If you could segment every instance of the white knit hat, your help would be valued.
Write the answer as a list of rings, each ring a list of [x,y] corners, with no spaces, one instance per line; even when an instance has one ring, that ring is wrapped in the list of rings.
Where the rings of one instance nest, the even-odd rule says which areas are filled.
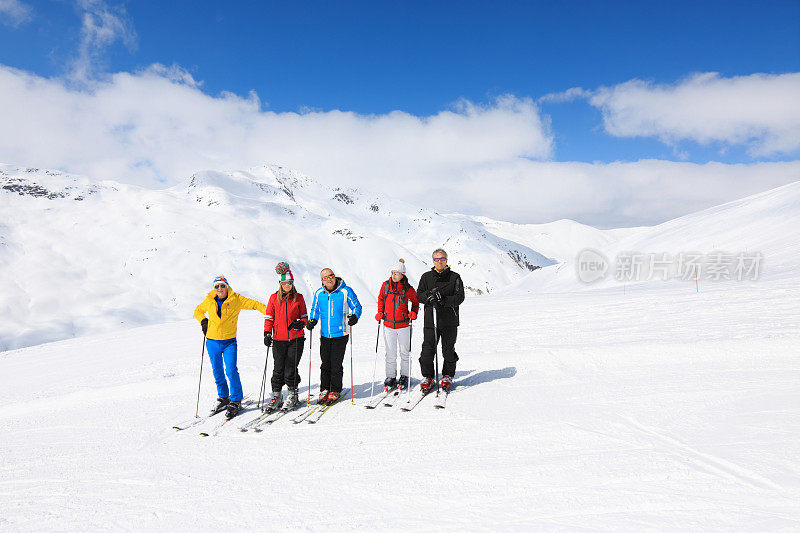
[[[406,272],[406,268],[404,263],[404,259],[401,258],[396,264],[392,267],[391,272],[399,272],[403,274],[407,273]]]

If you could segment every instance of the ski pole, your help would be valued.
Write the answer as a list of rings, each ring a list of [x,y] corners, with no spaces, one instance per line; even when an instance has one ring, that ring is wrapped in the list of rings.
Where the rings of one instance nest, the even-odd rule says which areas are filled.
[[[351,373],[351,404],[354,404],[354,393],[353,388],[354,384],[353,375],[353,334],[352,326],[350,332],[350,337],[349,341],[351,350],[350,349],[351,355],[350,359]]]
[[[203,368],[204,356],[206,341],[206,336],[204,333],[203,342],[201,357],[201,363],[199,380],[198,385],[198,389],[196,411],[195,418],[199,418],[199,405],[200,393],[202,377]]]
[[[258,404],[258,408],[263,411],[263,405],[265,398],[266,381],[267,377],[268,359],[271,347],[272,346],[268,346],[265,361],[264,372],[263,370],[261,388],[259,395]]]
[[[436,394],[437,398],[439,395],[439,372],[438,349],[439,336],[438,327],[438,305],[434,306],[434,311],[433,315],[434,319],[435,342],[434,349],[435,353],[436,373],[436,383],[437,387]]]
[[[293,376],[293,388],[298,388],[299,384],[298,354],[299,334],[295,341],[294,357]],[[286,316],[287,328],[287,339],[291,342],[289,331],[288,320],[288,298],[287,300]],[[287,387],[291,387],[290,386],[287,382]]]
[[[374,364],[372,380],[371,396],[374,396],[374,389],[376,370],[377,366],[378,352],[378,348],[380,332],[381,323],[379,321],[378,326],[378,331],[376,339],[375,361]]]
[[[410,330],[409,333],[409,357],[408,380],[407,388],[408,388],[407,394],[410,402],[411,384],[411,372],[413,365],[413,360],[411,354],[412,345],[413,327],[413,323],[410,322],[409,325]]]
[[[310,406],[311,376],[312,368],[313,346],[313,330],[309,332],[309,361],[308,384],[308,393],[307,406]]]

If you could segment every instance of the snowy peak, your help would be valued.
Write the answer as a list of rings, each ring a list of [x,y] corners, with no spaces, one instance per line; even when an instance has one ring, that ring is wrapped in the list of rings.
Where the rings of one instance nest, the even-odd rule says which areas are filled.
[[[6,165],[3,169],[0,204],[6,217],[1,224],[0,264],[16,275],[0,310],[12,318],[0,325],[1,350],[104,330],[187,318],[215,275],[225,273],[237,289],[249,296],[263,300],[276,289],[275,263],[289,260],[301,291],[309,296],[319,284],[319,270],[331,266],[367,302],[372,300],[398,258],[404,257],[412,284],[430,267],[430,251],[443,246],[472,296],[490,293],[553,261],[522,243],[497,235],[468,217],[444,214],[357,189],[330,188],[298,172],[269,164],[244,171],[201,171],[186,178],[182,185],[163,190],[152,190],[108,181],[100,182],[47,170],[18,168]],[[56,297],[65,285],[88,287],[79,305]]]
[[[87,179],[56,171],[33,168],[21,168],[5,164],[0,164],[0,188],[3,192],[16,194],[23,197],[40,198],[51,200],[62,199],[69,199],[82,202],[87,196],[97,193],[101,188],[96,185],[92,185]]]

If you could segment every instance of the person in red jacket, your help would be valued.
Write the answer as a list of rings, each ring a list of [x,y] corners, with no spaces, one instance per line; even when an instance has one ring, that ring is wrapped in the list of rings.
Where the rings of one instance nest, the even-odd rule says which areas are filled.
[[[298,402],[298,386],[300,382],[298,367],[302,355],[304,343],[304,327],[308,319],[306,306],[303,296],[296,291],[292,274],[290,270],[280,276],[279,290],[270,296],[266,309],[266,317],[264,327],[264,344],[268,346],[273,345],[273,357],[274,365],[271,380],[272,394],[266,408],[273,410],[283,407],[282,389],[285,384],[288,389],[286,408],[293,408]]]
[[[384,386],[387,391],[397,386],[400,390],[408,387],[411,341],[411,321],[417,318],[419,304],[415,290],[408,281],[404,260],[400,259],[398,263],[392,267],[390,278],[382,284],[378,299],[378,312],[375,317],[377,322],[384,321],[385,360],[386,378]],[[401,358],[400,379],[396,380],[397,370],[396,362],[398,350]]]

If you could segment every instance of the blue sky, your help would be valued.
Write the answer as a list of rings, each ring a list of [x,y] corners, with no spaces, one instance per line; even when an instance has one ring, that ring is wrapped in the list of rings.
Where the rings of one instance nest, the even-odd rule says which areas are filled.
[[[602,87],[618,87],[635,79],[646,83],[648,97],[681,85],[696,73],[715,73],[724,82],[755,75],[779,76],[800,71],[800,2],[605,2],[190,2],[186,1],[113,3],[99,0],[52,1],[0,0],[0,21],[3,15],[2,1],[26,10],[15,19],[7,7],[5,26],[0,26],[0,63],[46,79],[69,79],[82,46],[91,50],[83,56],[92,66],[80,76],[97,81],[114,72],[139,72],[154,64],[179,67],[199,83],[196,89],[216,99],[228,91],[246,100],[252,90],[259,96],[260,109],[277,113],[346,111],[365,116],[386,116],[397,110],[422,119],[457,108],[460,101],[490,107],[505,94],[534,103],[550,148],[521,150],[519,156],[554,162],[633,162],[644,159],[703,164],[713,162],[731,164],[798,160],[798,147],[759,149],[753,139],[770,127],[787,135],[787,125],[754,124],[743,118],[742,133],[698,132],[698,125],[676,126],[674,119],[638,113],[636,125],[624,124],[613,133],[603,117],[610,113],[622,121],[630,104],[591,103],[590,97]],[[100,24],[104,13],[117,21],[108,28],[111,37],[86,37],[87,12]],[[539,98],[580,87],[591,94],[558,104]],[[653,120],[662,124],[653,130],[646,125]],[[675,105],[666,99],[660,106]]]

